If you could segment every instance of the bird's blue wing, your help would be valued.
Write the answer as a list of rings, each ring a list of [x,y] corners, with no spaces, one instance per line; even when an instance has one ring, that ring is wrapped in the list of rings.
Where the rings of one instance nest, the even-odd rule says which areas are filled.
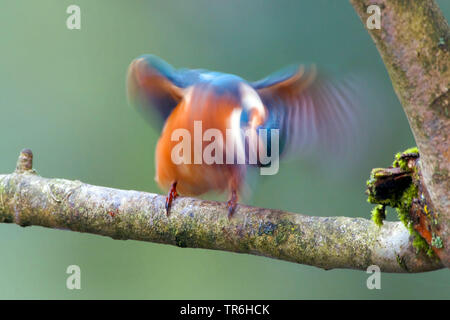
[[[200,78],[200,71],[184,69],[182,70],[177,70],[161,59],[153,55],[144,55],[135,59],[129,66],[127,78],[127,93],[130,104],[134,105],[145,113],[154,125],[160,128],[175,107],[177,106],[183,95],[183,89],[195,83]]]

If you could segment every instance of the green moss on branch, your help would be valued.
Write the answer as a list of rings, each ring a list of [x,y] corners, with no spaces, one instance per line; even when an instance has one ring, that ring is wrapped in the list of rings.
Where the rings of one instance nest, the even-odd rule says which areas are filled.
[[[427,242],[416,229],[417,220],[416,213],[412,208],[414,202],[420,202],[418,188],[418,186],[421,182],[417,164],[419,157],[418,149],[414,147],[396,154],[392,166],[386,169],[373,169],[367,184],[368,202],[378,205],[372,211],[372,219],[378,226],[382,225],[385,218],[385,207],[388,206],[396,209],[399,219],[405,226],[413,238],[413,246],[419,251],[425,252],[428,256],[433,257],[432,245]]]

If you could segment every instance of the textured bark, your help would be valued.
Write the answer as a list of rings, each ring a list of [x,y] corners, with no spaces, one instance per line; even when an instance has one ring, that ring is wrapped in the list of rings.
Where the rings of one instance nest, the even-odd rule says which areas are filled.
[[[378,5],[381,10],[381,29],[368,30],[378,49],[390,76],[396,93],[400,100],[412,130],[421,155],[421,166],[424,183],[425,192],[430,195],[432,205],[437,215],[436,233],[443,241],[443,249],[440,253],[440,257],[446,266],[450,268],[450,175],[450,99],[449,95],[450,73],[450,50],[449,46],[450,30],[447,22],[434,0],[407,1],[403,0],[350,0],[365,26],[368,16],[367,9],[368,5]]]
[[[442,267],[440,262],[421,253],[417,254],[412,245],[409,233],[401,222],[386,222],[380,229],[370,220],[359,218],[307,216],[283,211],[239,205],[231,221],[227,217],[226,203],[207,201],[184,197],[177,198],[172,205],[170,217],[165,216],[165,196],[135,191],[127,191],[89,185],[80,182],[61,179],[49,179],[38,176],[31,167],[32,159],[31,151],[25,149],[20,155],[16,171],[12,174],[0,175],[0,222],[17,224],[23,226],[33,225],[91,233],[119,239],[129,239],[162,243],[185,247],[212,249],[259,255],[315,266],[326,269],[347,268],[366,270],[369,265],[378,265],[384,272],[420,272],[438,269]]]

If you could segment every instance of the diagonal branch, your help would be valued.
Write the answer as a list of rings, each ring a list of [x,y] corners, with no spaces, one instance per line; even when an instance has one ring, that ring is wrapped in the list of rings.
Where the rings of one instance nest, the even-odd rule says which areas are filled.
[[[428,231],[443,240],[443,249],[437,254],[446,266],[450,268],[450,126],[450,96],[449,92],[450,78],[450,29],[445,18],[434,0],[407,1],[401,0],[350,0],[365,26],[368,18],[367,8],[371,5],[377,5],[381,11],[381,29],[368,30],[375,43],[387,69],[396,93],[399,98],[407,117],[421,155],[421,161],[420,165],[423,177],[425,190],[430,196],[431,200],[428,207],[433,209],[431,219],[437,223],[428,223],[433,228]]]
[[[359,218],[307,216],[283,211],[239,205],[232,219],[228,220],[226,204],[183,197],[175,199],[168,218],[165,213],[165,196],[135,191],[128,191],[90,185],[79,182],[60,179],[49,179],[38,176],[32,168],[32,154],[30,150],[23,150],[20,156],[15,173],[0,176],[0,222],[13,223],[23,226],[34,225],[96,234],[119,239],[130,239],[175,245],[181,247],[203,248],[259,255],[315,266],[326,269],[345,268],[365,270],[371,265],[378,265],[383,272],[421,272],[443,268],[439,261],[429,258],[423,253],[416,254],[411,242],[409,232],[401,222],[386,222],[380,229],[370,220]]]

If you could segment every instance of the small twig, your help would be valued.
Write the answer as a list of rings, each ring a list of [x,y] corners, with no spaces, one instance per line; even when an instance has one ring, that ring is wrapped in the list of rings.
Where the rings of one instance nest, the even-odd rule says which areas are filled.
[[[21,173],[32,170],[33,166],[33,155],[31,150],[29,149],[23,149],[20,154],[16,165],[16,173]]]

